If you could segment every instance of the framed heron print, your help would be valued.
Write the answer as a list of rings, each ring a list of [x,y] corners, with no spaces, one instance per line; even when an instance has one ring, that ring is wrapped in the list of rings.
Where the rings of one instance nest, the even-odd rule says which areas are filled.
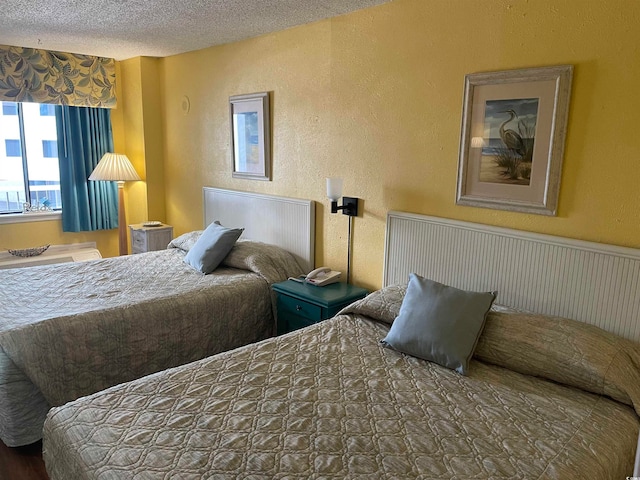
[[[465,78],[456,203],[462,205],[491,208],[556,216],[573,68],[570,64],[558,66],[484,73],[468,74]]]
[[[230,104],[231,136],[231,146],[233,162],[233,177],[260,180],[271,180],[270,141],[270,120],[269,97],[268,92],[251,94],[231,96],[229,100]]]

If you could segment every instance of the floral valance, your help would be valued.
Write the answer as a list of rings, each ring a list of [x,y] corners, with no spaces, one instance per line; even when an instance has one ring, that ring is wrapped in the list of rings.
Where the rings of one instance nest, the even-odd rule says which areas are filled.
[[[76,106],[112,108],[116,107],[115,82],[115,59],[92,56],[51,51],[39,49],[8,46],[0,45],[0,100],[18,102],[32,102]]]

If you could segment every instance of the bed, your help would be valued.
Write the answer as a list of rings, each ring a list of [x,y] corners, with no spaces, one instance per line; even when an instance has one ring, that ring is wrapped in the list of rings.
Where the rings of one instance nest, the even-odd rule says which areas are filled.
[[[412,276],[409,284],[392,282],[342,311],[338,316],[314,326],[164,371],[80,399],[50,411],[44,429],[43,455],[50,479],[141,478],[494,478],[619,479],[632,474],[640,420],[640,350],[637,342],[607,331],[585,317],[574,320],[493,304],[463,375],[437,363],[402,353],[381,343],[399,323],[412,288]],[[416,236],[405,243],[389,216],[384,278],[392,278],[413,250],[417,266],[427,254],[445,263],[460,257],[454,247],[460,234],[466,236],[473,224],[449,226],[447,248],[429,254],[414,248]],[[600,255],[624,256],[623,280],[640,262],[637,251],[593,245],[502,230],[482,233],[492,245],[508,234],[539,243],[536,249],[568,247],[584,267],[579,251],[589,246]],[[484,258],[483,264],[488,277],[504,264],[502,255],[496,263]],[[429,219],[408,217],[414,234]],[[607,263],[607,282],[617,282],[619,273]],[[471,282],[463,268],[451,283]],[[555,266],[541,283],[563,275]],[[616,317],[607,319],[613,330],[620,323]],[[515,293],[505,284],[505,299]],[[439,277],[436,270],[418,273]],[[552,291],[545,302],[555,305]]]
[[[44,419],[49,408],[120,383],[267,338],[274,333],[274,298],[269,285],[306,271],[313,260],[313,202],[218,189],[204,188],[205,225],[217,220],[230,227],[248,226],[241,237],[213,274],[203,275],[183,261],[203,232],[191,232],[174,239],[167,250],[94,261],[5,270],[0,273],[1,292],[0,359],[0,437],[7,446],[27,445],[41,438]],[[274,233],[263,217],[279,223],[291,218],[299,219]],[[262,217],[255,222],[251,215]]]

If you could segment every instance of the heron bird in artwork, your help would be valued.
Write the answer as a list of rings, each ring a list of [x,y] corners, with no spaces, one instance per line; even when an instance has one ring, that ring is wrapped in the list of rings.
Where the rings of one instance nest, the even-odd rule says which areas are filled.
[[[500,125],[499,132],[501,138],[506,147],[517,154],[523,158],[526,152],[525,144],[520,134],[511,129],[505,129],[505,126],[517,117],[515,110],[508,110],[501,113],[508,113],[511,117]]]

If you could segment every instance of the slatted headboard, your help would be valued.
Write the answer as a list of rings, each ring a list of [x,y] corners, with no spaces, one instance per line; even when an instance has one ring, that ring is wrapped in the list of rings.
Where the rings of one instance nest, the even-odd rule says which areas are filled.
[[[315,206],[314,201],[208,187],[203,187],[204,209],[204,227],[216,220],[228,228],[245,228],[241,238],[277,245],[292,253],[305,272],[314,269],[315,223]]]
[[[467,290],[483,291],[498,290],[497,303],[540,313],[572,318],[592,324],[627,338],[640,341],[640,250],[514,230],[401,212],[388,212],[384,267],[384,285],[407,282],[409,273],[414,272],[433,280]]]

